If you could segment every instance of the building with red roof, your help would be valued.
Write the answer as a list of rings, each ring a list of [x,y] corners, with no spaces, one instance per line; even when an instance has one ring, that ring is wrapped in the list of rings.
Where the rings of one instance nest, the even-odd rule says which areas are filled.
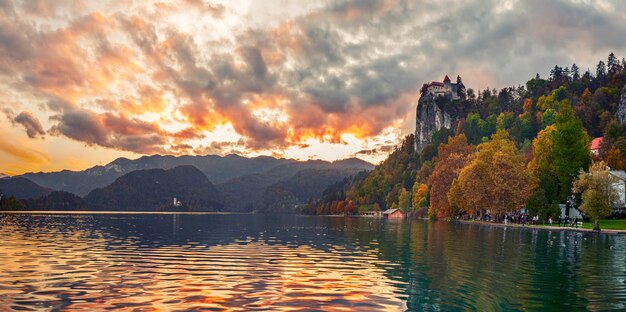
[[[603,139],[603,137],[597,137],[599,138],[594,138],[591,143],[590,146],[591,153],[596,156],[600,153],[599,152]]]
[[[443,82],[433,82],[423,85],[420,91],[421,96],[429,96],[434,97],[447,96],[452,98],[453,100],[460,99],[462,94],[464,94],[465,87],[462,82],[460,76],[457,76],[457,83],[452,83],[448,75],[445,75]]]

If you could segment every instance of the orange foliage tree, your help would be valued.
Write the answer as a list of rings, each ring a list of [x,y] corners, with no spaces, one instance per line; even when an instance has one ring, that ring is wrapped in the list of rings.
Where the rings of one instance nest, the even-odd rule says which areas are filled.
[[[439,218],[452,217],[453,213],[448,202],[447,194],[453,181],[459,174],[462,168],[467,164],[472,153],[473,147],[467,143],[464,133],[450,138],[447,144],[443,144],[439,146],[437,159],[433,171],[428,180],[431,186],[429,215],[432,217],[436,216]]]

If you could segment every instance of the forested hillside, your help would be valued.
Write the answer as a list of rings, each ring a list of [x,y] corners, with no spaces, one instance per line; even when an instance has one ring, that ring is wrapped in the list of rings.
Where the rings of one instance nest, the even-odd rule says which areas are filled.
[[[572,198],[572,182],[580,169],[587,170],[592,161],[604,160],[613,170],[623,170],[626,162],[626,123],[619,124],[615,117],[626,80],[626,60],[619,60],[612,52],[606,62],[600,61],[594,71],[582,72],[576,64],[567,67],[553,66],[547,79],[537,75],[524,84],[500,89],[476,91],[469,88],[462,99],[441,103],[458,118],[452,129],[440,129],[419,154],[415,153],[413,135],[408,135],[389,157],[368,174],[346,179],[328,188],[321,199],[309,202],[302,212],[314,214],[354,214],[364,210],[381,210],[397,207],[407,211],[428,207],[429,216],[444,218],[481,213],[488,209],[496,214],[524,207],[543,216],[554,215],[559,203],[565,203]],[[597,155],[590,153],[590,141],[597,137],[604,137]]]

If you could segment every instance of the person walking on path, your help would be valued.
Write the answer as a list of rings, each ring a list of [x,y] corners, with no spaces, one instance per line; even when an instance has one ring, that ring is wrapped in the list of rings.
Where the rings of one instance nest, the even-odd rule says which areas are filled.
[[[552,226],[553,224],[553,220],[551,216],[550,216],[548,220],[549,221],[549,225]]]

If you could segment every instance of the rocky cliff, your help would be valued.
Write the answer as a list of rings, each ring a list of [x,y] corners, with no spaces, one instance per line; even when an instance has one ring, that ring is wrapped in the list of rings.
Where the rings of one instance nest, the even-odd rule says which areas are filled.
[[[625,123],[626,121],[626,84],[622,90],[620,101],[617,112],[616,113],[616,117],[618,121],[618,123]]]
[[[420,98],[416,110],[416,122],[415,141],[416,151],[419,152],[423,149],[425,145],[429,143],[431,138],[434,133],[442,128],[451,128],[454,122],[453,117],[439,106],[437,98],[426,95]]]

